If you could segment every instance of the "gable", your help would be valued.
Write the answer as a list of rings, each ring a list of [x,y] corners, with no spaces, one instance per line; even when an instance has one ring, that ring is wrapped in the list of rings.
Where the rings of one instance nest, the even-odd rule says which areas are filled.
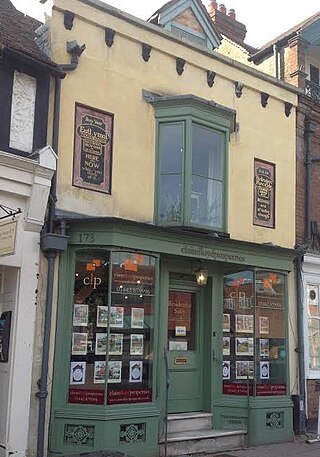
[[[169,2],[157,11],[153,17],[157,17],[157,24],[174,33],[179,36],[197,44],[205,47],[211,50],[217,48],[220,43],[220,35],[217,31],[208,13],[200,0],[175,0],[170,2]]]

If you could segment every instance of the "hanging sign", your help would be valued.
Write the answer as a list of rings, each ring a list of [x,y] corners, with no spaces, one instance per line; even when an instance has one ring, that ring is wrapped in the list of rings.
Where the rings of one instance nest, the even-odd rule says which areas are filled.
[[[253,223],[255,225],[271,228],[275,228],[275,164],[256,159],[254,161],[254,200]]]
[[[11,222],[1,225],[0,226],[0,257],[3,256],[10,255],[14,254],[15,248],[16,233],[17,221],[11,221]]]
[[[113,126],[113,114],[108,113],[78,104],[76,104],[75,119],[74,144],[73,184],[75,186],[91,190],[107,193],[111,193],[111,170],[112,148]]]

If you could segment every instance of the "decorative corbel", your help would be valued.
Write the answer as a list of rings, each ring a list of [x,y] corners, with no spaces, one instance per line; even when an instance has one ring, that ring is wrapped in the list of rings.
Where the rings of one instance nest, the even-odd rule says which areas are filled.
[[[210,88],[213,86],[215,79],[216,76],[216,72],[209,70],[207,70],[207,83]]]
[[[64,13],[64,25],[65,29],[70,30],[73,28],[73,24],[75,16],[75,13],[72,12],[68,10],[65,10]]]
[[[142,43],[142,57],[145,62],[148,62],[150,58],[152,48],[151,45],[144,43]]]
[[[244,83],[239,81],[235,82],[235,94],[237,98],[240,98],[242,96],[242,92],[244,85]]]
[[[262,107],[266,108],[265,107],[267,106],[269,97],[269,94],[264,92],[261,92],[261,103]]]
[[[105,42],[108,47],[112,47],[113,43],[114,45],[115,30],[108,28],[106,28],[105,31]]]
[[[177,57],[176,60],[176,70],[179,76],[183,73],[186,62],[187,61],[181,58]]]
[[[285,113],[286,117],[289,117],[291,113],[292,107],[293,109],[293,104],[289,102],[285,102]]]

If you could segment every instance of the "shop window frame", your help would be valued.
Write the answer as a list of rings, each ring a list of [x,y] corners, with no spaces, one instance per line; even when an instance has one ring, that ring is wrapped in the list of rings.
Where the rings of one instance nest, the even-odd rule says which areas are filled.
[[[155,349],[158,341],[159,297],[159,254],[142,250],[126,249],[127,248],[104,246],[82,246],[69,251],[62,265],[62,270],[72,279],[62,291],[59,291],[59,303],[57,321],[57,339],[58,343],[55,348],[55,354],[54,367],[56,379],[53,394],[53,401],[56,406],[60,405],[69,409],[80,408],[91,409],[99,414],[104,412],[115,413],[129,407],[127,403],[110,405],[107,400],[108,382],[105,382],[104,404],[78,403],[73,403],[68,401],[70,384],[70,374],[71,344],[73,329],[73,303],[74,281],[76,270],[77,255],[83,253],[100,252],[109,256],[109,268],[112,262],[112,257],[113,253],[121,252],[131,254],[140,254],[154,258],[155,262],[154,310],[153,348]],[[154,350],[154,355],[151,373],[152,379],[151,383],[152,395],[152,399],[150,402],[130,403],[130,407],[134,410],[147,409],[155,405],[157,394],[156,375],[159,363],[156,350]],[[112,270],[111,267],[108,273],[108,290],[107,297],[108,303],[111,307],[111,292]],[[107,367],[109,357],[107,353],[105,359]],[[107,333],[110,334],[110,327],[107,327]]]
[[[259,399],[270,398],[274,399],[288,396],[290,388],[289,355],[289,334],[288,315],[289,311],[288,306],[288,276],[286,272],[274,269],[262,268],[244,268],[233,273],[250,272],[252,273],[252,291],[253,307],[252,311],[254,318],[253,324],[254,330],[252,335],[253,339],[253,354],[252,358],[254,370],[253,374],[253,378],[249,378],[249,386],[250,397],[259,398]],[[282,395],[257,395],[257,391],[256,387],[260,378],[259,377],[259,368],[258,364],[261,360],[257,347],[257,340],[261,339],[257,330],[257,275],[260,273],[269,273],[282,275],[284,280],[283,289],[284,304],[283,309],[285,322],[284,323],[284,331],[285,365],[285,377],[284,381],[286,388],[286,394]],[[221,396],[225,398],[227,397],[244,398],[248,395],[247,389],[245,394],[234,395],[223,392],[223,382],[222,371],[221,373]],[[220,358],[222,362],[225,359],[221,350]],[[221,325],[221,338],[227,335],[222,332],[222,323]],[[230,271],[224,277],[232,274]],[[247,379],[242,382],[247,384]],[[224,314],[224,305],[222,311]],[[234,339],[236,338],[236,334],[234,334]]]

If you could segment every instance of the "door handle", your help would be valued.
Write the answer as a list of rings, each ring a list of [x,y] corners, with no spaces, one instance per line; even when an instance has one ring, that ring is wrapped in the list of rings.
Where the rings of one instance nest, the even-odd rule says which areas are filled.
[[[215,351],[216,350],[212,349],[212,359],[214,362],[216,358],[215,355]]]

